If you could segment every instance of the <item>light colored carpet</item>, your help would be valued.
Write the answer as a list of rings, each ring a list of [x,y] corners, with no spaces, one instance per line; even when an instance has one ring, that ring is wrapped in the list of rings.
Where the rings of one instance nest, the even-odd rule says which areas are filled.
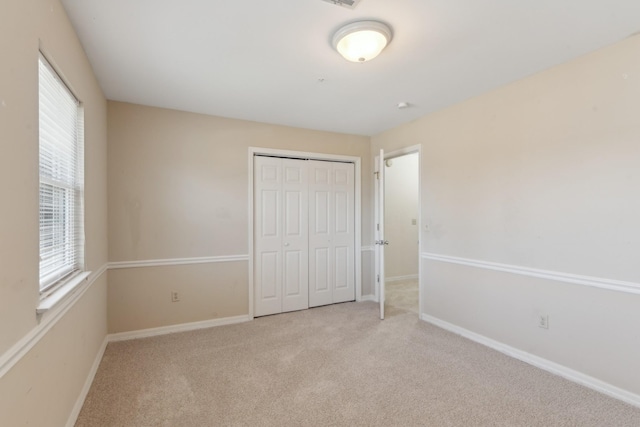
[[[388,307],[393,307],[402,310],[411,311],[417,315],[419,311],[418,304],[418,299],[419,293],[417,280],[407,280],[409,281],[386,282],[385,291],[385,310]]]
[[[341,304],[262,318],[247,323],[109,344],[76,426],[443,426],[640,426],[640,410],[530,366],[419,320],[415,313],[391,307],[386,320],[378,321],[376,303]]]

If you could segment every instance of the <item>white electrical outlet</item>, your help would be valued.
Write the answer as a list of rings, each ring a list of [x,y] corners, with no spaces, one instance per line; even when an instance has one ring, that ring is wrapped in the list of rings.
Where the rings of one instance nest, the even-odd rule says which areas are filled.
[[[176,302],[180,301],[178,292],[176,291],[172,291],[171,294],[171,300],[172,302]]]
[[[545,329],[549,329],[549,315],[547,314],[540,314],[538,317],[538,326],[541,328]]]

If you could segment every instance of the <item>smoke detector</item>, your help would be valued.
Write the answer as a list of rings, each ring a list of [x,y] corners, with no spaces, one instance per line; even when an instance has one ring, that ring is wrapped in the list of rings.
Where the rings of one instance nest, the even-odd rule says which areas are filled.
[[[355,8],[360,1],[361,0],[321,0],[323,1],[347,8],[351,9],[355,9]]]

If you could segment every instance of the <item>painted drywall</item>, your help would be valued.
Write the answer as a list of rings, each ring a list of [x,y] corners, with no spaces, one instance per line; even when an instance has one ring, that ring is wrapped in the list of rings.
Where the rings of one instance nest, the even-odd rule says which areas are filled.
[[[147,329],[156,327],[238,316],[248,313],[248,268],[246,260],[233,262],[163,266],[110,270],[109,275],[108,307],[110,307],[109,332],[114,333]],[[179,302],[172,302],[170,297],[173,291],[178,292]],[[149,282],[153,287],[150,291]]]
[[[38,60],[40,47],[84,104],[85,112],[85,227],[87,268],[96,271],[107,262],[106,127],[106,101],[93,75],[91,67],[60,3],[56,0],[4,1],[0,9],[0,92],[0,192],[4,201],[0,228],[0,355],[12,354],[21,339],[40,327],[35,311],[39,301],[38,278],[39,265],[38,192]],[[65,422],[79,394],[106,333],[106,278],[95,283],[66,315],[8,372],[0,380],[0,425],[60,425]]]
[[[385,249],[385,272],[387,280],[412,276],[418,277],[418,261],[419,255],[418,240],[419,236],[418,232],[419,172],[419,156],[417,152],[388,160],[385,169],[385,239],[389,241],[389,245]]]
[[[103,273],[65,315],[56,324],[0,381],[0,426],[65,426],[68,421],[97,357],[101,356],[100,350],[106,337],[107,324],[106,319],[106,306],[107,274]]]
[[[109,177],[109,255],[111,262],[239,255],[248,255],[248,182],[249,146],[310,152],[362,157],[362,177],[370,177],[369,138],[365,137],[291,128],[110,101],[108,105],[109,133],[108,163]],[[196,321],[208,320],[225,315],[248,314],[248,261],[206,267],[190,265],[167,269],[172,278],[160,277],[156,267],[140,269],[124,269],[113,273],[109,290],[109,323],[111,332],[119,332]],[[369,245],[366,239],[370,234],[370,179],[363,179],[363,245]],[[170,304],[170,288],[184,295],[179,303]],[[371,284],[363,282],[364,294],[372,293]],[[363,268],[371,268],[369,259],[363,261]]]
[[[422,252],[640,283],[637,255],[640,251],[640,198],[636,196],[640,185],[640,127],[638,120],[640,101],[640,36],[636,36],[609,47],[371,138],[373,151],[422,144],[421,210],[425,226],[421,231]],[[640,370],[632,368],[640,357],[640,309],[640,295],[484,270],[423,259],[423,313],[576,370],[636,394],[640,394]],[[536,315],[541,312],[549,315],[550,329],[538,329]]]

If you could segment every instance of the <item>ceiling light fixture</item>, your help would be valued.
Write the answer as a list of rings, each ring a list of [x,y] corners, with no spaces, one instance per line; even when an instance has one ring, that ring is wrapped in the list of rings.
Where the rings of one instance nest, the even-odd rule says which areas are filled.
[[[391,40],[392,36],[391,28],[382,22],[374,21],[359,21],[344,26],[337,31],[333,37],[333,47],[346,59],[353,62],[363,62],[368,61],[378,56]]]

